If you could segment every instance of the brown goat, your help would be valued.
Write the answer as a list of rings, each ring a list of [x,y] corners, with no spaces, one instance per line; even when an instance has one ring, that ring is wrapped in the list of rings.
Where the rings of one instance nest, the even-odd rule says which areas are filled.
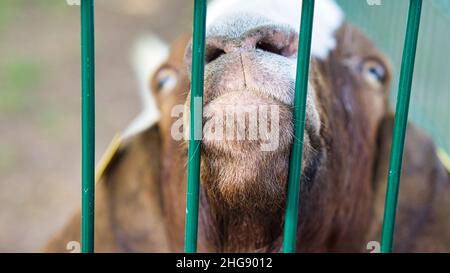
[[[232,21],[211,27],[207,37],[205,77],[205,113],[219,114],[222,106],[231,104],[240,110],[257,105],[276,105],[279,110],[279,141],[276,149],[264,152],[259,149],[262,140],[218,140],[204,136],[202,150],[199,231],[199,252],[277,252],[281,250],[281,244],[290,148],[292,141],[292,80],[286,77],[292,67],[297,45],[297,34],[288,27],[246,17],[246,23]],[[343,23],[335,33],[336,45],[325,58],[316,56],[312,58],[304,146],[301,199],[298,233],[298,252],[363,252],[368,242],[380,237],[393,118],[388,106],[388,91],[391,77],[389,65],[383,56],[364,35],[350,25]],[[184,37],[174,44],[169,58],[153,76],[152,86],[161,114],[161,119],[158,124],[131,138],[121,148],[97,188],[96,219],[96,252],[183,251],[184,234],[187,142],[173,139],[173,120],[171,113],[174,106],[181,104],[189,105],[190,80],[185,65],[189,66],[190,50],[188,39]],[[396,231],[395,252],[450,251],[450,176],[438,159],[432,141],[413,126],[408,126]],[[46,251],[56,252],[65,251],[67,242],[80,240],[80,214],[77,213],[67,227],[47,246]],[[165,86],[167,75],[176,78],[176,85]],[[230,25],[244,27],[227,34]],[[189,123],[185,120],[180,128],[189,129]]]

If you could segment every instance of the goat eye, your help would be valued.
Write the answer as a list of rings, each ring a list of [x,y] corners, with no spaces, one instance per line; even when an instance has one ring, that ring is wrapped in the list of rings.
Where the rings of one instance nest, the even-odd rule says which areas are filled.
[[[160,70],[157,76],[157,92],[162,93],[167,93],[171,91],[176,87],[177,83],[177,72],[172,69],[165,68],[165,69]]]
[[[364,61],[362,68],[362,75],[366,81],[367,81],[372,84],[383,84],[386,78],[386,70],[385,68],[382,64],[374,60]]]

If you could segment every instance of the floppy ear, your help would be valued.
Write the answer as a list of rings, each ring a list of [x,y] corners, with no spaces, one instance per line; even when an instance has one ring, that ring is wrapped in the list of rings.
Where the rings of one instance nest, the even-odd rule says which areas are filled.
[[[155,125],[146,130],[130,137],[124,142],[107,167],[102,178],[96,186],[95,223],[95,252],[161,252],[168,251],[162,211],[160,188],[160,168],[161,140],[158,126]],[[79,210],[72,217],[69,223],[49,242],[43,251],[50,252],[69,252],[66,248],[67,244],[72,241],[80,241],[81,214]]]
[[[397,209],[396,228],[396,251],[404,252],[408,249],[414,249],[418,241],[418,233],[431,227],[430,217],[435,217],[435,207],[447,212],[447,219],[438,219],[442,225],[450,217],[450,207],[443,209],[439,204],[443,202],[450,203],[450,185],[448,172],[438,158],[435,145],[430,137],[411,124],[408,124],[405,144],[399,197]],[[374,168],[375,212],[371,234],[373,240],[379,238],[383,218],[392,136],[394,121],[394,117],[391,113],[382,122],[379,130],[377,159]],[[436,234],[438,240],[444,235]]]

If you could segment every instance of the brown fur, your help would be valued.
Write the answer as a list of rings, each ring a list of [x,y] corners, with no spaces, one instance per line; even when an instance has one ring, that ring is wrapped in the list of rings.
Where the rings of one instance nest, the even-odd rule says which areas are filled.
[[[436,155],[435,146],[429,137],[410,124],[407,129],[406,143],[405,147],[397,217],[396,221],[395,244],[395,250],[399,252],[450,252],[450,220],[449,216],[450,200],[450,178],[448,173],[441,163]],[[389,161],[389,155],[393,123],[393,116],[387,116],[380,127],[379,146],[379,157],[375,180],[374,214],[368,235],[368,240],[380,239],[383,213],[386,190],[386,180]]]
[[[385,59],[364,36],[352,27],[345,24],[337,34],[338,46],[326,61],[313,60],[311,78],[314,105],[320,119],[320,127],[307,122],[304,161],[298,236],[298,250],[304,252],[363,252],[369,240],[378,240],[382,219],[392,125],[392,120],[387,101],[390,78],[389,65]],[[186,37],[174,45],[170,59],[161,67],[173,69],[177,73],[178,83],[171,93],[155,93],[162,115],[160,124],[137,136],[124,146],[120,154],[97,189],[96,218],[96,251],[183,251],[187,149],[185,143],[170,138],[170,128],[173,121],[169,112],[175,104],[184,103],[188,98],[189,82],[188,75],[183,67],[183,50],[187,42]],[[280,149],[271,153],[262,154],[249,143],[224,143],[232,148],[228,152],[216,143],[206,143],[202,150],[202,157],[199,229],[199,250],[203,252],[234,252],[245,251],[276,252],[281,250],[282,231],[290,144],[289,127]],[[450,188],[449,175],[437,158],[432,141],[410,125],[407,137],[397,222],[395,250],[401,252],[434,251],[450,251],[450,219]],[[79,212],[68,227],[49,244],[47,251],[64,251],[66,243],[71,240],[79,240]],[[361,74],[361,64],[367,60],[377,60],[389,71],[380,84],[369,83]],[[256,77],[254,68],[240,64],[234,67],[236,75],[242,70],[245,77],[244,83],[248,83],[249,76]],[[206,78],[206,95],[213,90],[214,83],[223,79],[211,76]],[[281,122],[290,125],[291,115],[281,115]],[[236,187],[236,179],[241,179],[245,189]],[[263,189],[268,185],[276,186],[274,192]],[[158,90],[155,78],[152,83],[153,90]]]
[[[96,186],[95,229],[95,251],[100,252],[163,252],[169,250],[165,236],[154,236],[158,234],[164,234],[163,218],[161,209],[160,188],[159,180],[161,165],[158,160],[154,160],[153,156],[160,154],[161,149],[159,145],[160,138],[157,126],[136,137],[121,150],[102,181]],[[70,241],[80,241],[80,212],[77,212],[67,226],[45,248],[45,252],[59,252],[66,251],[66,244]]]

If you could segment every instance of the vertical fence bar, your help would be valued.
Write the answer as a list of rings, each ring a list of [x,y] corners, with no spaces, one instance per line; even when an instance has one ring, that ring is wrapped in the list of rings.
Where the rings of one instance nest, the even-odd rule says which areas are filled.
[[[82,61],[82,212],[81,237],[82,253],[90,253],[94,252],[94,239],[95,181],[95,88],[95,57],[94,34],[94,0],[81,0],[81,27]]]
[[[300,187],[301,170],[303,147],[304,130],[305,126],[306,104],[310,59],[312,31],[313,26],[314,8],[315,0],[303,0],[301,22],[298,49],[297,71],[296,80],[293,117],[294,121],[294,133],[293,144],[291,152],[288,185],[288,192],[285,219],[283,246],[284,253],[291,253],[296,251],[296,243],[299,205]]]
[[[400,180],[404,146],[407,123],[415,59],[420,23],[422,4],[422,0],[410,0],[410,4],[404,48],[397,102],[391,151],[385,207],[384,214],[384,218],[381,243],[381,252],[388,253],[392,251],[395,226],[396,209],[397,205]]]
[[[197,252],[197,240],[198,218],[200,171],[200,166],[202,127],[202,117],[204,77],[205,51],[205,32],[207,0],[195,0],[194,13],[194,23],[192,53],[192,79],[190,105],[190,115],[188,159],[186,206],[185,243],[185,252],[192,253]]]

